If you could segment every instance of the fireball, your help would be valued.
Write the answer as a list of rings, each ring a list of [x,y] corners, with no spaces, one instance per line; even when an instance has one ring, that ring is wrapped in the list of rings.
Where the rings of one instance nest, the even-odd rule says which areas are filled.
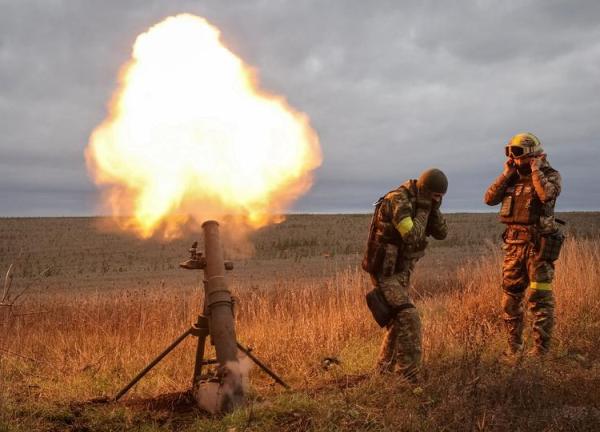
[[[107,118],[92,132],[86,152],[86,163],[93,179],[103,190],[104,203],[123,225],[145,238],[159,232],[170,237],[180,234],[182,225],[192,220],[199,222],[209,218],[236,217],[252,227],[259,227],[275,220],[300,196],[308,191],[312,183],[312,172],[321,164],[321,153],[317,133],[311,128],[308,116],[290,107],[284,98],[260,90],[255,71],[221,43],[219,30],[200,17],[185,14],[167,18],[136,38],[130,62],[122,68],[118,87],[109,105]]]

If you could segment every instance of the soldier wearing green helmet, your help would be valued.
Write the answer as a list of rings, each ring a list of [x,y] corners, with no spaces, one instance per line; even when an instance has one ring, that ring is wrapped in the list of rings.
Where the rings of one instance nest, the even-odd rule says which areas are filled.
[[[448,179],[442,171],[434,168],[423,172],[419,178],[408,181],[379,199],[376,203],[365,254],[362,265],[363,269],[370,274],[374,288],[367,296],[367,303],[379,325],[387,329],[381,348],[377,365],[378,371],[382,373],[394,372],[398,368],[405,378],[412,382],[417,382],[421,363],[421,326],[419,314],[409,294],[410,277],[416,263],[424,255],[427,244],[426,236],[431,236],[437,239],[444,239],[448,233],[446,221],[440,210],[442,198],[447,191]]]
[[[511,360],[516,360],[523,350],[523,340],[524,314],[523,305],[526,289],[530,289],[528,304],[533,317],[532,328],[535,342],[530,354],[538,356],[546,354],[549,350],[554,323],[554,298],[553,294],[554,262],[558,257],[564,237],[560,231],[554,213],[556,200],[561,190],[561,178],[559,172],[550,166],[539,139],[531,133],[521,133],[514,136],[505,147],[506,160],[502,174],[489,186],[484,197],[485,203],[491,206],[501,204],[500,213],[500,221],[506,225],[503,237],[505,255],[503,265],[503,283],[502,310],[508,337],[508,347],[504,354]]]

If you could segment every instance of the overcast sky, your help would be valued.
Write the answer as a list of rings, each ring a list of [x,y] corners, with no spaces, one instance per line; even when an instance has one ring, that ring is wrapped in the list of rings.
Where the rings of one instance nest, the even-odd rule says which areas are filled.
[[[90,131],[105,117],[107,100],[114,91],[118,68],[129,59],[131,47],[137,35],[167,16],[187,12],[202,16],[220,28],[226,45],[259,71],[262,87],[286,96],[291,105],[308,114],[321,139],[324,160],[311,191],[295,205],[295,212],[366,212],[380,195],[432,165],[444,169],[451,180],[444,206],[448,211],[489,211],[482,202],[483,191],[502,169],[504,145],[513,134],[529,130],[540,137],[552,165],[562,173],[564,186],[558,209],[600,210],[600,1],[368,1],[265,0],[163,1],[0,0],[0,216],[45,216],[90,215],[97,211],[98,194],[86,171],[83,155]]]

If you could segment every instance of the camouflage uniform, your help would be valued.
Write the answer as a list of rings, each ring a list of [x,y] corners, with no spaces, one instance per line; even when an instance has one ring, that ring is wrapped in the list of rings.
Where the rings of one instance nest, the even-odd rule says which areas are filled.
[[[552,283],[554,275],[554,260],[544,258],[540,253],[539,247],[541,239],[558,231],[554,216],[555,202],[561,190],[561,178],[559,173],[551,167],[544,157],[539,168],[533,170],[530,175],[516,173],[508,178],[503,174],[498,177],[486,191],[484,200],[489,205],[501,204],[500,221],[506,224],[506,229],[503,235],[505,255],[503,265],[503,296],[502,301],[503,317],[508,334],[509,350],[512,353],[520,352],[523,345],[522,335],[524,324],[523,300],[527,287],[531,288],[528,300],[529,309],[533,316],[533,332],[535,340],[534,353],[544,353],[548,351],[554,323],[554,301],[552,289]]]
[[[378,367],[381,372],[392,372],[397,365],[406,378],[416,381],[421,361],[421,325],[419,315],[409,294],[410,277],[416,263],[423,255],[427,245],[426,236],[430,235],[437,239],[444,239],[447,234],[447,224],[438,206],[431,207],[431,201],[418,201],[416,181],[410,180],[380,199],[380,205],[374,216],[374,229],[377,237],[385,247],[385,255],[381,271],[371,274],[372,282],[383,294],[387,302],[396,312],[395,316],[386,327],[387,331],[382,344],[378,361]]]

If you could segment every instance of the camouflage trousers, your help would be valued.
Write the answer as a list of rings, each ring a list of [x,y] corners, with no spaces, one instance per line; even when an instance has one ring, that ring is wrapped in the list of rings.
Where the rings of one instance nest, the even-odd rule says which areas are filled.
[[[397,368],[409,381],[417,381],[421,362],[421,324],[419,315],[409,295],[409,285],[410,275],[414,267],[414,263],[411,259],[398,263],[397,272],[389,276],[379,275],[372,277],[374,285],[381,290],[389,304],[398,311],[395,316],[386,327],[386,332],[381,347],[377,364],[379,372],[393,372]]]
[[[502,304],[503,316],[508,336],[509,350],[515,353],[520,351],[523,346],[524,310],[523,306],[526,289],[530,288],[529,296],[527,300],[529,310],[532,315],[532,328],[535,341],[535,350],[539,353],[545,353],[549,350],[554,322],[554,301],[552,289],[552,283],[554,276],[554,263],[539,259],[534,246],[530,241],[522,244],[511,244],[505,243],[503,247],[505,254],[503,265],[503,291]]]

